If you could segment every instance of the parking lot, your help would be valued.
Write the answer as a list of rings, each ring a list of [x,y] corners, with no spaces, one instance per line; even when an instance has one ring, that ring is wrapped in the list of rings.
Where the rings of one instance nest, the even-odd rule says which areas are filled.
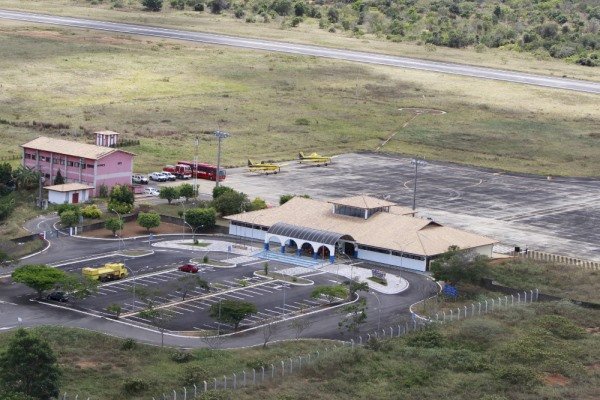
[[[254,272],[262,269],[263,261],[245,257],[240,265],[234,268],[220,268],[200,263],[198,273],[194,274],[179,271],[177,267],[190,261],[197,253],[177,250],[158,252],[150,256],[131,258],[119,256],[107,256],[88,262],[80,262],[61,267],[68,271],[77,272],[84,266],[99,266],[109,262],[124,262],[131,273],[126,279],[101,284],[96,294],[76,303],[76,307],[95,314],[108,315],[107,307],[117,303],[122,309],[122,319],[135,323],[153,324],[150,320],[139,314],[151,304],[154,308],[167,310],[168,320],[163,324],[166,329],[175,331],[214,330],[228,331],[232,329],[230,325],[219,323],[209,315],[211,306],[225,300],[237,300],[250,302],[256,305],[258,312],[246,318],[240,323],[240,327],[250,327],[299,313],[306,313],[320,308],[327,301],[319,299],[312,299],[310,295],[315,286],[301,286],[255,275]],[[341,278],[316,270],[307,270],[303,272],[316,284],[327,285],[341,282]],[[195,284],[183,283],[196,277],[200,278],[211,284],[210,292]],[[236,259],[225,253],[211,253],[211,259],[217,260]],[[291,267],[281,263],[269,262],[270,270],[274,271]]]

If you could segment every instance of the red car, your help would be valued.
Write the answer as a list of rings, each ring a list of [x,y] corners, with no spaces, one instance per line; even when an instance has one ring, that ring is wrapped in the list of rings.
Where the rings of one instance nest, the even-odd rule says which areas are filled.
[[[190,264],[184,264],[177,269],[180,271],[190,273],[197,273],[199,270],[197,266]]]

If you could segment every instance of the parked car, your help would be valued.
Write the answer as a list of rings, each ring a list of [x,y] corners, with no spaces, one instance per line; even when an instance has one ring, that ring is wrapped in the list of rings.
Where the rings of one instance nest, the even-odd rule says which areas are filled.
[[[57,301],[61,302],[65,302],[69,301],[70,297],[67,293],[60,291],[54,291],[56,292],[52,292],[46,296],[46,299],[49,300]]]
[[[160,193],[159,190],[154,187],[146,187],[143,192],[144,194],[148,194],[154,196],[159,196]]]
[[[180,271],[190,273],[197,273],[199,270],[197,266],[190,264],[184,264],[177,269]]]
[[[177,179],[175,175],[169,172],[162,172],[163,175],[167,177],[167,180],[171,181],[175,181]]]
[[[148,178],[143,175],[139,174],[136,174],[132,176],[132,182],[135,184],[147,184],[149,183]]]
[[[154,172],[149,175],[150,180],[161,182],[167,181],[167,177],[161,172]]]

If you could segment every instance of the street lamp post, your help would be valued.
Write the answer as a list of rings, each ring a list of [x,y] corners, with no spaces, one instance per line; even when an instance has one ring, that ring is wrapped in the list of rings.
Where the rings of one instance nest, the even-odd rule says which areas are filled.
[[[220,171],[221,146],[221,143],[222,139],[229,137],[229,134],[225,132],[219,131],[215,131],[215,135],[218,139],[218,143],[217,164],[217,168],[215,182],[216,180],[216,187],[219,187]]]
[[[116,210],[112,209],[110,209],[110,211],[115,212],[121,222],[121,232],[119,246],[119,251],[121,251],[121,245],[123,248],[123,252],[125,246],[123,238],[123,232],[124,222],[121,216]]]
[[[133,269],[129,267],[123,266],[129,271],[130,271],[133,277],[132,284],[133,301],[132,302],[132,311],[135,311],[135,303],[136,295],[135,297],[136,283],[136,275]]]
[[[418,166],[421,165],[423,166],[427,164],[425,161],[421,160],[420,161],[417,157],[410,161],[412,165],[413,163],[415,167],[414,176],[413,199],[413,203],[412,206],[413,211],[416,210],[416,204],[417,184],[418,170]]]

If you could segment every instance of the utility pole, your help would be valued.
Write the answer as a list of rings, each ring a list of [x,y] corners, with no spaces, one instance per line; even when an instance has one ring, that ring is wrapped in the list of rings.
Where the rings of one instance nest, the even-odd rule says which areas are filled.
[[[216,187],[219,187],[220,171],[221,146],[221,140],[225,138],[229,137],[229,134],[225,132],[219,131],[215,131],[215,135],[218,139],[218,145],[217,164],[217,168],[215,180],[216,182]]]
[[[415,165],[414,177],[413,198],[412,210],[415,211],[416,209],[416,202],[417,188],[418,168],[419,165],[424,165],[428,164],[423,160],[419,160],[417,156],[410,162]]]

